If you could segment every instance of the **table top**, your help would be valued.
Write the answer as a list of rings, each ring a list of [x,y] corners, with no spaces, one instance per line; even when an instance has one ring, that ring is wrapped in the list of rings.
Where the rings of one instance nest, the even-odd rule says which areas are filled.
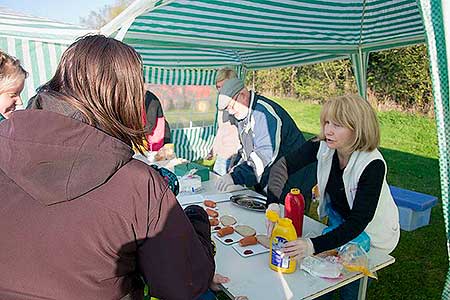
[[[323,279],[312,276],[297,267],[296,273],[288,274],[282,274],[269,269],[269,252],[243,258],[229,245],[225,245],[213,237],[217,245],[216,264],[216,272],[230,278],[230,282],[223,285],[224,291],[230,296],[246,296],[250,299],[313,299],[363,277],[361,273],[352,273],[346,272],[341,279]],[[253,227],[260,234],[266,234],[264,213],[252,211],[239,207],[229,201],[217,203],[219,215],[230,215],[236,218],[239,224],[244,224]],[[370,270],[375,271],[383,268],[395,262],[393,257],[375,250],[368,252]],[[325,225],[305,216],[304,225],[304,234],[311,237],[320,235]],[[203,194],[217,193],[213,182],[216,176],[211,176],[212,180],[203,183]],[[231,194],[243,194],[261,196],[254,191],[242,189]]]
[[[352,273],[346,272],[341,279],[324,279],[312,276],[297,267],[296,273],[288,274],[277,273],[269,268],[269,252],[243,258],[229,245],[225,245],[213,237],[217,245],[216,264],[216,272],[230,278],[230,282],[222,286],[225,293],[232,297],[239,296],[247,296],[250,300],[257,299],[269,299],[273,300],[282,299],[313,299],[345,285],[363,277],[362,273]],[[224,202],[221,201],[217,203],[219,215],[230,215],[236,218],[239,224],[244,224],[252,227],[260,234],[266,234],[264,213],[249,210],[237,206],[230,201]],[[373,249],[368,252],[370,272],[377,271],[395,262],[394,257]],[[305,216],[304,223],[304,236],[311,237],[320,235],[325,225]],[[202,183],[202,190],[198,195],[198,199],[205,199],[210,195],[219,196],[213,182],[219,177],[213,173],[210,173],[210,180]],[[236,185],[230,194],[241,194],[261,196],[255,192]],[[179,202],[185,206],[182,199],[185,195],[179,195]],[[150,163],[142,159],[145,163]]]

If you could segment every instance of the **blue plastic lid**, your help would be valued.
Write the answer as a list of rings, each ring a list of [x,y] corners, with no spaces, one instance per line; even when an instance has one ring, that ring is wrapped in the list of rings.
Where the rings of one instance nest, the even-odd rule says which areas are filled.
[[[394,200],[397,205],[403,207],[410,208],[415,211],[423,211],[433,206],[437,203],[437,197],[430,195],[408,190],[393,186],[390,186],[390,190]]]

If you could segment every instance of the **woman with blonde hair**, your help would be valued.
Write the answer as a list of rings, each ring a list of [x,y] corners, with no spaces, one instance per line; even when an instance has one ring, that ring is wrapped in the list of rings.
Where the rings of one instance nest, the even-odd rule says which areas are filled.
[[[380,131],[376,114],[368,102],[358,96],[350,95],[329,100],[323,106],[320,118],[321,130],[320,134],[316,139],[308,141],[298,149],[276,162],[271,171],[268,186],[274,196],[279,195],[288,177],[311,162],[318,161],[317,174],[319,195],[318,218],[328,216],[329,228],[320,236],[313,238],[300,238],[285,245],[283,252],[293,258],[300,258],[342,246],[351,241],[358,242],[368,250],[368,246],[387,253],[392,252],[398,243],[400,234],[398,210],[391,195],[386,179],[387,166],[378,148],[380,141]],[[353,299],[357,297],[358,283],[341,289],[341,299]],[[277,210],[279,199],[270,199],[269,210]]]
[[[11,116],[11,114],[17,107],[22,105],[22,101],[20,95],[24,87],[25,80],[28,74],[21,65],[19,60],[0,50],[0,115],[7,119]]]
[[[99,35],[91,35],[76,41],[64,52],[53,78],[40,89],[27,110],[14,113],[10,119],[0,125],[0,183],[2,195],[0,206],[0,299],[121,299],[125,297],[143,298],[142,277],[149,285],[151,295],[165,299],[194,299],[207,290],[214,273],[214,266],[208,217],[200,206],[190,206],[183,211],[162,177],[146,164],[132,158],[132,145],[142,146],[145,136],[142,120],[144,93],[141,59],[133,48],[117,40]]]

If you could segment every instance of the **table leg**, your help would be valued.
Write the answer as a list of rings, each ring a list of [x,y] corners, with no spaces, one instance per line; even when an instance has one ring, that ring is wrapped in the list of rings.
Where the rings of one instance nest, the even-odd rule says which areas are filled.
[[[366,299],[366,295],[368,282],[368,278],[369,277],[365,276],[361,278],[360,281],[358,296],[358,300],[364,300]]]

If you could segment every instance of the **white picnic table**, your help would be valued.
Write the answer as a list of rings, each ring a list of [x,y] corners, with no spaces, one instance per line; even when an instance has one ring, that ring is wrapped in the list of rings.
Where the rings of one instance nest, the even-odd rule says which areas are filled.
[[[236,252],[231,245],[225,245],[213,237],[217,246],[216,261],[216,272],[230,278],[230,282],[222,285],[223,291],[232,298],[239,296],[246,296],[250,300],[268,299],[273,300],[287,300],[314,299],[318,297],[362,278],[359,290],[359,299],[364,300],[366,296],[368,277],[358,272],[349,272],[345,271],[342,277],[338,279],[323,279],[311,275],[299,268],[292,274],[284,274],[273,271],[269,267],[269,252],[247,257],[243,257]],[[234,204],[230,201],[226,201],[231,194],[243,194],[263,197],[257,193],[236,185],[236,192],[226,193],[219,193],[214,186],[214,181],[219,177],[211,172],[210,180],[202,183],[202,191],[195,196],[181,194],[178,198],[182,206],[192,203],[199,203],[204,199],[218,199],[218,209],[219,215],[230,215],[236,218],[239,224],[244,224],[252,227],[260,234],[266,234],[264,213],[245,209]],[[372,249],[368,254],[370,271],[377,271],[395,262],[395,258],[391,256]],[[320,235],[325,225],[305,215],[304,224],[304,236],[314,237]]]

